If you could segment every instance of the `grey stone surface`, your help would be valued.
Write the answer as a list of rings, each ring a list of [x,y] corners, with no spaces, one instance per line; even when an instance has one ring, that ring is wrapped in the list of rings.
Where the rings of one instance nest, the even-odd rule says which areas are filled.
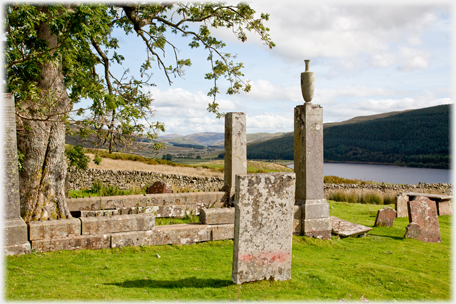
[[[441,200],[443,201],[439,201],[437,205],[438,209],[438,215],[451,215],[453,214],[453,210],[451,205],[451,201],[449,200]]]
[[[81,235],[81,220],[78,218],[73,218],[71,219],[65,219],[42,221],[33,221],[28,224],[29,228],[29,238],[31,241],[35,240],[55,238],[63,238],[73,236]]]
[[[218,224],[234,224],[234,222],[235,208],[214,208],[204,209],[204,208],[200,210],[200,216],[199,216],[201,224],[207,224],[211,225]]]
[[[230,112],[225,115],[225,142],[224,147],[225,151],[224,162],[224,188],[228,195],[228,200],[231,201],[235,192],[235,176],[245,174],[247,173],[247,151],[246,128],[246,117],[245,113],[239,112]]]
[[[180,245],[187,244],[193,244],[199,242],[207,241],[211,240],[211,230],[210,226],[206,225],[198,224],[178,224],[176,225],[170,225],[156,226],[153,234],[154,240],[154,245],[176,244]]]
[[[140,246],[144,245],[149,246],[154,245],[154,230],[148,230],[146,231],[139,231],[127,232],[115,233],[111,234],[111,247],[113,248],[117,247],[132,246]]]
[[[332,222],[332,233],[336,235],[338,235],[342,237],[355,236],[353,237],[359,236],[363,236],[368,232],[373,229],[371,228],[366,226],[353,223],[347,221],[334,216],[331,216],[330,218]]]
[[[42,252],[64,250],[91,249],[97,249],[110,248],[111,242],[111,236],[108,234],[104,234],[100,235],[87,235],[75,236],[63,238],[46,239],[40,240],[35,240],[31,242],[32,248],[38,252]]]
[[[323,110],[321,106],[310,103],[305,103],[307,104],[295,107],[294,114],[295,123],[294,128],[294,168],[296,175],[296,199],[304,201],[307,200],[318,200],[324,198],[323,185],[324,181],[323,166]]]
[[[397,217],[408,217],[408,210],[407,203],[409,200],[409,196],[403,193],[399,193],[396,197],[395,208],[397,213]]]
[[[19,178],[17,158],[16,120],[14,98],[12,94],[3,94],[3,117],[2,121],[3,127],[3,182],[2,186],[4,231],[4,253],[7,255],[21,254],[30,252],[30,244],[27,238],[27,226],[21,217],[21,210],[19,192]]]
[[[388,206],[379,210],[378,210],[374,226],[379,227],[392,227],[397,214],[396,210],[392,209],[392,208]]]
[[[210,228],[212,232],[211,236],[211,240],[214,241],[228,239],[233,239],[234,237],[234,224],[223,224],[219,225],[215,225],[210,227]]]
[[[236,175],[236,192],[233,259],[233,266],[232,279],[235,284],[260,280],[286,280],[291,279],[291,258],[295,187],[295,173],[267,173],[265,174]]]
[[[100,197],[94,198],[75,198],[66,200],[70,211],[93,210],[139,207],[156,206],[184,206],[195,205],[195,211],[199,214],[199,208],[221,207],[223,203],[221,201],[225,194],[225,192],[217,192],[180,193],[172,194],[159,194],[137,195]]]
[[[81,229],[81,235],[93,235],[111,233],[121,232],[138,231],[142,231],[153,230],[155,225],[155,218],[153,214],[149,213],[145,213],[141,214],[135,214],[121,215],[109,217],[92,217],[80,218],[82,224]]]
[[[301,231],[305,236],[325,239],[329,239],[331,235],[331,221],[329,217],[329,205],[324,198],[323,146],[323,110],[321,106],[307,102],[303,105],[295,107],[294,115],[294,169],[296,176],[296,204],[301,206]]]

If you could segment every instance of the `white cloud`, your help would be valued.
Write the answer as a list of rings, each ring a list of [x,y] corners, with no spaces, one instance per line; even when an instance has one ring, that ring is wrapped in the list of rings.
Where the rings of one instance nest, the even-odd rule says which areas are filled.
[[[427,68],[429,65],[430,54],[427,52],[422,50],[409,48],[408,47],[404,47],[400,49],[401,63],[398,68],[399,70],[408,71],[419,69]]]

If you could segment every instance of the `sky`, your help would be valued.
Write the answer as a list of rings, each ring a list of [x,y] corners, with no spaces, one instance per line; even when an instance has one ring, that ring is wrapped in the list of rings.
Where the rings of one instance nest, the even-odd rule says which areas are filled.
[[[247,2],[259,13],[270,13],[270,20],[265,23],[276,46],[272,50],[262,44],[258,37],[252,34],[243,44],[229,31],[216,30],[216,34],[227,43],[225,51],[237,55],[237,60],[243,62],[245,78],[252,84],[252,92],[229,96],[222,93],[218,96],[221,112],[244,112],[247,116],[247,133],[267,132],[272,133],[293,131],[294,107],[304,103],[300,87],[300,73],[305,70],[304,59],[310,59],[310,69],[315,75],[315,92],[312,103],[323,106],[324,122],[337,122],[360,116],[453,103],[451,87],[452,67],[451,57],[453,28],[452,17],[454,9],[449,2],[440,1],[424,2],[415,1],[377,2],[367,5],[360,2],[333,2],[289,1],[256,0]],[[165,123],[166,134],[175,133],[182,135],[203,132],[224,132],[224,119],[218,119],[206,110],[211,98],[206,95],[213,83],[203,78],[209,67],[204,50],[192,51],[185,47],[189,41],[179,41],[175,42],[181,50],[180,55],[191,58],[193,63],[182,79],[176,78],[170,87],[161,71],[156,68],[152,79],[156,87],[144,88],[153,94],[154,119]],[[127,58],[135,58],[137,66],[142,60],[139,54],[144,47],[139,39],[133,35],[125,37]]]
[[[300,87],[300,73],[305,70],[304,59],[310,59],[310,69],[315,75],[315,92],[312,103],[322,105],[324,122],[339,122],[355,117],[452,103],[451,79],[453,71],[451,57],[453,29],[452,16],[455,10],[450,1],[354,1],[337,1],[253,0],[247,2],[259,13],[269,13],[271,18],[265,23],[276,46],[272,50],[262,43],[257,35],[251,34],[246,42],[240,42],[230,30],[216,30],[214,34],[228,44],[224,51],[237,55],[236,60],[244,63],[245,79],[250,81],[252,87],[251,92],[231,96],[223,94],[227,87],[221,84],[221,93],[217,99],[221,112],[244,112],[247,116],[247,133],[268,132],[293,132],[294,107],[304,103]],[[203,132],[224,132],[224,119],[217,119],[215,115],[207,112],[207,107],[213,98],[206,96],[213,83],[203,78],[210,68],[204,49],[191,50],[187,45],[191,41],[169,34],[170,39],[179,49],[181,58],[191,58],[193,65],[185,69],[185,75],[181,78],[173,78],[170,86],[161,70],[154,66],[152,81],[156,86],[143,88],[151,93],[154,99],[152,106],[155,111],[152,121],[164,122],[166,132],[159,135],[177,134],[184,135]],[[127,36],[117,32],[121,47],[117,51],[126,57],[124,64],[112,70],[120,72],[128,68],[133,75],[139,78],[139,68],[146,56],[145,46],[141,39],[134,34]],[[169,49],[165,56],[166,63],[173,64],[173,54]],[[226,1],[234,5],[238,1]]]

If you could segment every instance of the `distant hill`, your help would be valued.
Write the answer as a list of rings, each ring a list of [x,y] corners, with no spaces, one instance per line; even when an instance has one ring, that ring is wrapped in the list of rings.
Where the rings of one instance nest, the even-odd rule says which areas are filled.
[[[325,161],[372,163],[394,164],[405,166],[440,168],[449,168],[450,160],[450,105],[443,105],[422,109],[385,113],[373,119],[369,116],[355,118],[345,122],[324,125],[324,155]],[[247,159],[285,159],[292,160],[294,156],[293,144],[294,140],[293,133],[289,133],[279,138],[250,144],[247,148]]]
[[[163,136],[159,136],[158,139],[163,142],[185,144],[195,145],[212,146],[224,146],[224,133],[210,132],[205,132],[203,133],[197,133],[184,136],[176,134],[174,134]],[[253,142],[266,140],[278,137],[284,134],[282,131],[277,133],[257,133],[247,134],[247,142]]]

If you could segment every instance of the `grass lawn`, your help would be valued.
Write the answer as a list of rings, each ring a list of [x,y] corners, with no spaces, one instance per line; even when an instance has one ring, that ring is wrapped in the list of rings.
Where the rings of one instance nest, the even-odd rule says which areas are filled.
[[[297,236],[293,236],[292,280],[286,281],[261,281],[235,286],[231,281],[233,241],[229,240],[179,246],[175,245],[130,247],[101,250],[84,250],[38,253],[5,257],[6,263],[4,297],[8,300],[119,300],[127,301],[138,300],[186,301],[191,300],[272,300],[276,301],[307,300],[352,300],[359,301],[364,298],[370,301],[411,300],[423,300],[430,301],[451,299],[451,216],[439,216],[442,243],[427,243],[403,238],[408,219],[397,218],[392,228],[373,228],[365,238],[338,238],[334,235],[331,240],[320,240]],[[377,210],[385,206],[338,203],[330,201],[330,214],[357,223],[373,227]]]

